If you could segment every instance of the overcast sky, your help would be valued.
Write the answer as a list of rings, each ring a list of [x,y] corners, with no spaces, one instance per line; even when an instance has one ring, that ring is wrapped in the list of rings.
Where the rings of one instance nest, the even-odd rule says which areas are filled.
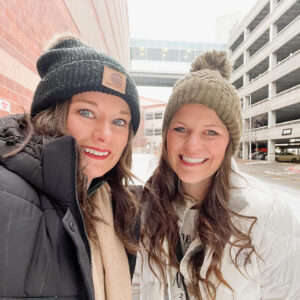
[[[190,41],[203,42],[215,42],[216,30],[216,18],[222,16],[236,12],[240,12],[244,16],[248,13],[258,0],[169,0],[128,0],[130,31],[131,38],[155,39],[162,40]]]
[[[186,41],[197,42],[216,42],[216,18],[229,14],[238,13],[243,17],[250,11],[258,0],[164,0],[128,0],[129,19],[130,27],[130,37],[134,38],[164,40]],[[141,96],[167,101],[171,92],[172,88],[144,87],[137,87]],[[227,41],[227,37],[225,37],[223,42]]]

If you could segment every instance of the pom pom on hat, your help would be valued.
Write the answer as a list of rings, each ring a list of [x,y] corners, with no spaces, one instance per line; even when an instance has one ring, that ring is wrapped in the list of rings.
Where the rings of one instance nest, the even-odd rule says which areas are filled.
[[[207,52],[202,55],[199,55],[192,64],[190,72],[194,72],[199,71],[204,69],[217,70],[218,70],[223,77],[228,80],[230,79],[232,67],[228,59],[225,51],[219,51],[213,50],[208,52]]]
[[[172,118],[176,112],[181,106],[194,103],[204,105],[215,111],[218,116],[226,126],[229,132],[231,138],[232,144],[231,154],[233,155],[238,149],[242,132],[242,127],[241,106],[239,97],[233,85],[228,82],[231,72],[231,65],[227,57],[226,52],[213,50],[199,55],[191,65],[191,72],[186,75],[182,78],[178,80],[174,86],[165,111],[162,129],[164,135],[167,130]]]

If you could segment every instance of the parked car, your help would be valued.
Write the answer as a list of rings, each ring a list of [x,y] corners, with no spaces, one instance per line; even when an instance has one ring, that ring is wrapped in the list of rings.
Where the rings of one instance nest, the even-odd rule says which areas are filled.
[[[255,152],[251,154],[251,159],[254,160],[265,160],[266,156],[267,156],[267,152],[259,151],[257,152]]]
[[[300,161],[300,155],[295,154],[290,152],[283,152],[275,155],[275,160],[281,162],[294,162],[294,163],[298,161]]]

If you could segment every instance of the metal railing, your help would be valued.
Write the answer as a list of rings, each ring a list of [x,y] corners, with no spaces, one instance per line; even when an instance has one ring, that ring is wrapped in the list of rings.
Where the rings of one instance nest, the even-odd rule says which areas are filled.
[[[248,129],[250,128],[245,129],[245,134],[249,134],[251,131],[251,133],[259,131],[264,130],[275,128],[290,126],[300,125],[300,119],[296,119],[298,120],[289,121],[275,124],[269,127],[268,125],[259,127],[257,128],[251,128],[251,130]]]
[[[292,87],[279,93],[275,95],[272,99],[274,99],[287,93],[291,92],[291,91],[300,87],[300,84],[297,85]]]
[[[291,126],[300,124],[300,119],[297,120],[289,121],[276,124],[272,125],[271,128],[277,127],[275,128],[280,127]]]

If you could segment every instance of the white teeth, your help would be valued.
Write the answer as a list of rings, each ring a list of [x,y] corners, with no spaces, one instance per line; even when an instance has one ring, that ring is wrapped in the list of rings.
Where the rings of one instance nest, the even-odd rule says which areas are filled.
[[[109,152],[101,152],[93,149],[87,148],[85,146],[84,151],[98,156],[107,156]]]
[[[204,161],[206,159],[204,158],[193,158],[182,155],[182,160],[189,163],[200,163]]]

